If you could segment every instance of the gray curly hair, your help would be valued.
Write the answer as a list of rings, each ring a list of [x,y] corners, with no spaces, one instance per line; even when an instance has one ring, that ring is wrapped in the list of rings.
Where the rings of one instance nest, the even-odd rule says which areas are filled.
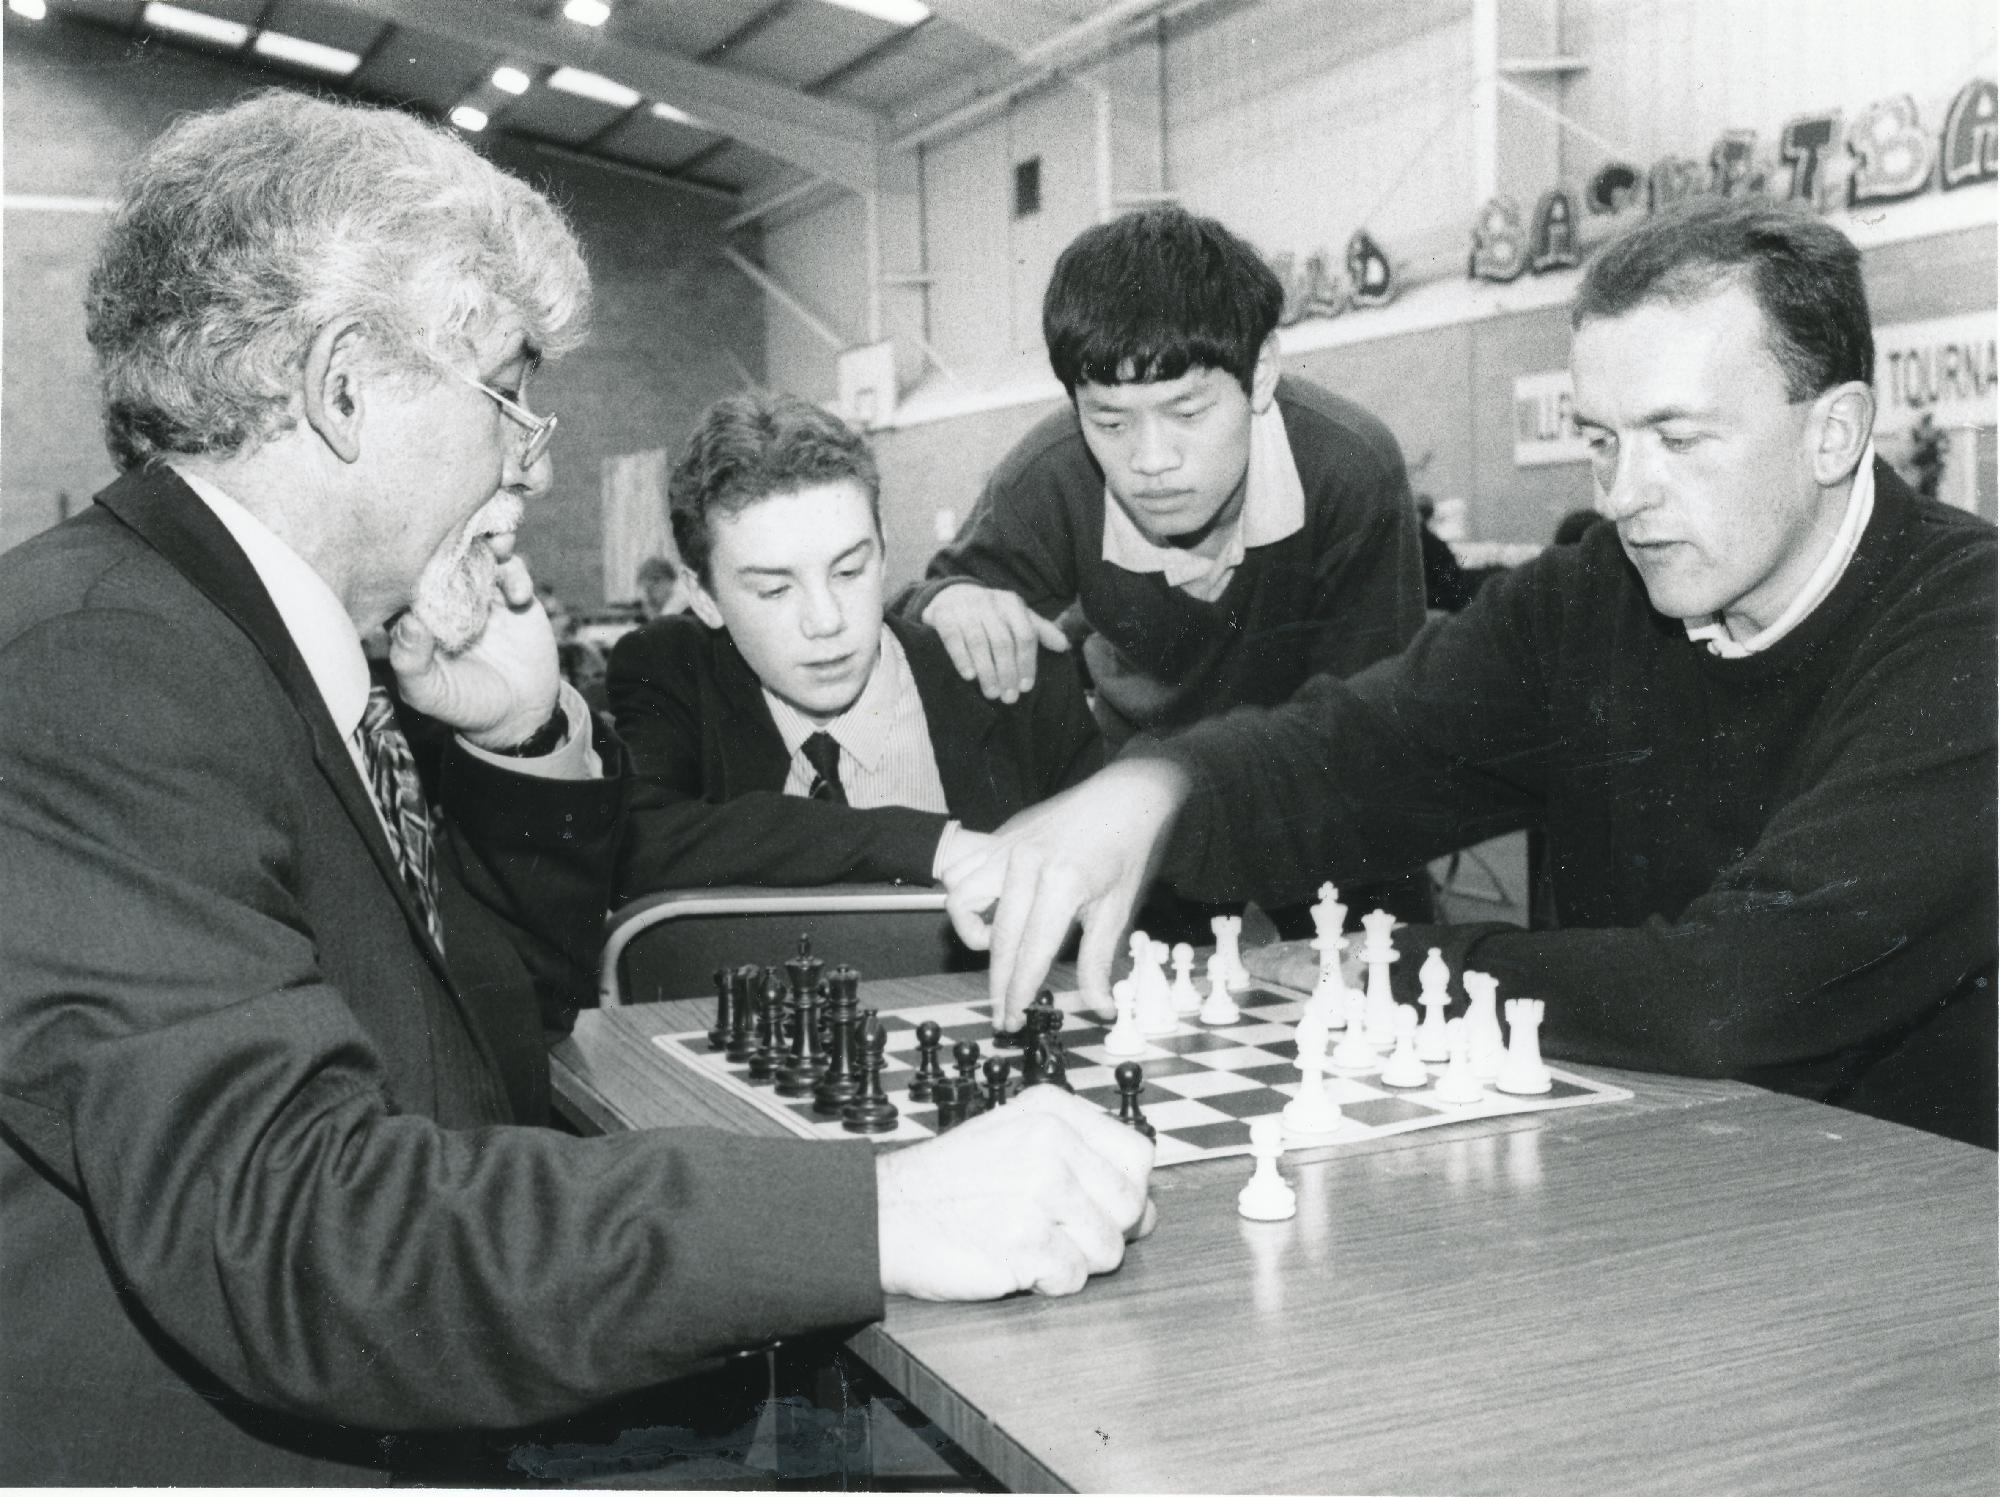
[[[272,89],[221,110],[185,117],[169,128],[134,166],[89,280],[85,326],[100,367],[107,446],[122,471],[171,453],[231,454],[266,441],[296,421],[295,380],[317,331],[338,318],[359,318],[374,366],[415,377],[435,360],[464,352],[503,318],[518,318],[533,351],[552,357],[581,342],[589,313],[590,279],[574,236],[556,207],[525,183],[485,162],[452,133],[396,111],[334,103]]]

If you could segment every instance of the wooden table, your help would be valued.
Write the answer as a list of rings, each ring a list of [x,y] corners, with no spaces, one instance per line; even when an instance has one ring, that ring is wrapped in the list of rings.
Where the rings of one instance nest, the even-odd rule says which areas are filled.
[[[1598,1071],[1634,1093],[1632,1101],[1461,1124],[1285,1158],[1301,1207],[1290,1223],[1246,1223],[1233,1208],[1248,1163],[1223,1159],[1155,1172],[1160,1228],[1078,1296],[965,1306],[892,1301],[885,1321],[854,1336],[853,1350],[1007,1486],[1022,1490],[1383,1493],[1991,1492],[2000,1478],[2000,1340],[1996,1340],[1996,1170],[1992,1153],[1743,1085]],[[707,1024],[706,1005],[664,1004],[588,1013],[556,1056],[557,1092],[576,1119],[607,1130],[698,1123],[774,1132],[775,1123],[712,1088],[696,1089],[650,1036]],[[979,977],[870,983],[869,998],[884,1009],[978,995]]]

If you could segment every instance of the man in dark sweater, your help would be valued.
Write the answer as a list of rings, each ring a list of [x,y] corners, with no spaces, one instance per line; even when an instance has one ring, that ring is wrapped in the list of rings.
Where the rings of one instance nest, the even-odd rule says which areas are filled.
[[[848,880],[929,883],[1010,816],[1088,776],[1103,764],[1101,741],[1072,661],[1058,657],[1016,701],[993,703],[957,675],[938,636],[917,622],[885,618],[877,471],[865,439],[833,416],[793,396],[735,395],[714,403],[698,420],[668,485],[675,540],[691,572],[691,613],[654,621],[618,641],[609,666],[608,697],[638,774],[620,857],[619,895],[728,884],[813,885]]]
[[[1280,709],[1245,711],[1135,750],[1084,788],[1003,829],[983,869],[953,895],[962,933],[995,901],[993,991],[1016,1013],[1071,919],[1084,913],[1083,986],[1101,995],[1115,939],[1153,865],[1206,896],[1298,897],[1320,877],[1362,875],[1518,827],[1545,830],[1560,929],[1524,931],[1491,924],[1401,932],[1406,952],[1438,944],[1457,971],[1471,965],[1549,1003],[1544,1043],[1575,1060],[1746,1080],[1992,1146],[1995,1128],[1995,543],[1989,524],[1914,496],[1873,453],[1872,340],[1857,251],[1836,229],[1770,203],[1704,199],[1651,221],[1599,254],[1578,295],[1572,368],[1607,525],[1482,590],[1465,613],[1433,622],[1404,655],[1346,682],[1321,678]]]
[[[1135,731],[1173,731],[1241,704],[1276,705],[1314,674],[1349,675],[1402,649],[1423,621],[1425,601],[1417,519],[1398,445],[1385,426],[1357,405],[1280,372],[1276,331],[1283,289],[1255,251],[1221,225],[1171,206],[1146,209],[1084,232],[1061,255],[1044,298],[1043,325],[1051,363],[1073,404],[1035,426],[998,467],[957,539],[937,554],[899,610],[936,628],[964,676],[1003,701],[1032,683],[1042,649],[1064,650],[1069,642],[1052,620],[1074,605],[1086,629],[1081,648],[1108,746],[1116,751]],[[1412,918],[1429,913],[1429,885],[1420,876],[1370,893]]]

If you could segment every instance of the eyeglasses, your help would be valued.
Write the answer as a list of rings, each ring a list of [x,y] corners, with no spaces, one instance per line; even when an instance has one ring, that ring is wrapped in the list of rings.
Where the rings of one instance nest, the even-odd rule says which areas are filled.
[[[446,370],[462,382],[480,390],[493,399],[507,415],[528,433],[519,461],[523,470],[531,470],[547,451],[558,424],[556,415],[537,416],[517,400],[499,390],[448,365],[443,365]]]

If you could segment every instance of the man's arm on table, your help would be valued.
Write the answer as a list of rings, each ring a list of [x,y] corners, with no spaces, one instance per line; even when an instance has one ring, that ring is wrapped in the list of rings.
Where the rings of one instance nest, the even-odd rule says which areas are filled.
[[[947,815],[904,807],[857,808],[830,804],[771,790],[749,792],[718,804],[707,800],[703,760],[704,728],[691,666],[667,660],[649,637],[635,632],[613,647],[606,688],[619,732],[631,755],[636,777],[617,879],[618,895],[629,898],[668,889],[711,887],[731,884],[814,885],[847,881],[930,882]]]
[[[221,1383],[277,1409],[379,1429],[522,1424],[696,1369],[732,1349],[879,1315],[882,1287],[945,1298],[1031,1287],[1059,1293],[1108,1261],[1107,1241],[1141,1225],[1151,1152],[1066,1117],[1074,1098],[1008,1110],[949,1150],[913,1149],[878,1163],[872,1149],[684,1130],[584,1140],[529,1127],[448,1128],[391,1095],[375,1039],[322,969],[321,937],[301,896],[303,759],[276,683],[250,678],[218,725],[212,653],[159,619],[136,611],[66,616],[0,654],[0,690],[36,708],[0,720],[0,895],[6,903],[4,1018],[13,1041],[0,1065],[0,1117],[9,1141],[87,1212],[108,1269],[167,1338]],[[396,984],[428,982],[418,946],[399,925],[339,945]],[[964,1230],[976,1189],[989,1194],[978,1221],[1012,1220],[1005,1235]],[[811,1220],[809,1251],[784,1227]]]
[[[1077,597],[1072,524],[1055,489],[1037,480],[1037,462],[1019,465],[1009,457],[989,479],[959,536],[934,555],[923,578],[896,601],[896,611],[937,631],[963,679],[977,682],[987,698],[1011,703],[1035,685],[1041,648],[1065,653],[1070,643],[1054,619]]]

